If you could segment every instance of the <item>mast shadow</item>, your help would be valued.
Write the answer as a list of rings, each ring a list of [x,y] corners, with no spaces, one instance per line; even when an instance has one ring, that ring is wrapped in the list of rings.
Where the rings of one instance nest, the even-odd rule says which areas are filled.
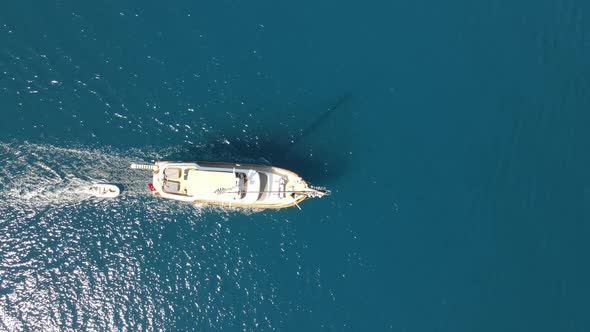
[[[295,134],[278,135],[274,132],[270,132],[268,128],[277,128],[277,126],[259,126],[250,128],[250,135],[246,137],[236,137],[222,141],[218,139],[212,139],[199,146],[185,146],[166,158],[176,160],[204,160],[230,162],[263,164],[286,168],[299,174],[311,183],[326,185],[337,181],[347,173],[350,159],[351,135],[351,126],[352,118],[349,104],[351,97],[347,95],[340,98]]]

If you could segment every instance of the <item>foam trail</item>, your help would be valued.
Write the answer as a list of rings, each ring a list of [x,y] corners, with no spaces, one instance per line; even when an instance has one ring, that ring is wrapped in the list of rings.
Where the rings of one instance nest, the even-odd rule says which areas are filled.
[[[24,143],[0,143],[0,199],[3,205],[35,207],[40,208],[51,206],[63,206],[91,198],[86,189],[93,183],[104,182],[116,184],[123,188],[122,196],[138,195],[145,192],[145,187],[146,178],[128,168],[128,164],[147,158],[157,158],[157,153],[153,151],[120,151],[108,148],[100,149],[96,148],[78,147],[64,148],[51,145]]]

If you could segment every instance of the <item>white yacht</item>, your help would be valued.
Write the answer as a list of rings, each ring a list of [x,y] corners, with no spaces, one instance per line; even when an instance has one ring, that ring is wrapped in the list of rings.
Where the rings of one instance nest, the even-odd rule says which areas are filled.
[[[143,169],[152,171],[152,182],[148,185],[152,191],[154,196],[164,198],[195,203],[247,208],[262,209],[270,208],[275,209],[296,206],[307,197],[321,197],[330,193],[327,189],[309,186],[301,177],[293,172],[280,168],[271,166],[216,162],[190,161],[159,161],[152,165],[131,164],[132,169]]]

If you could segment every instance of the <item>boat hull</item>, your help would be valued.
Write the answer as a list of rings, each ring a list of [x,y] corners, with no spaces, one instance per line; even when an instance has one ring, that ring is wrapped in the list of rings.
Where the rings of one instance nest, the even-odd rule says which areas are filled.
[[[120,190],[118,186],[110,184],[94,184],[88,188],[88,192],[92,195],[96,197],[103,198],[114,198],[120,195]]]
[[[186,161],[158,161],[152,166],[132,166],[132,168],[152,169],[152,187],[153,195],[157,197],[206,205],[255,209],[278,209],[296,206],[310,196],[323,196],[326,192],[319,191],[309,185],[297,174],[291,171],[273,166],[218,162]]]

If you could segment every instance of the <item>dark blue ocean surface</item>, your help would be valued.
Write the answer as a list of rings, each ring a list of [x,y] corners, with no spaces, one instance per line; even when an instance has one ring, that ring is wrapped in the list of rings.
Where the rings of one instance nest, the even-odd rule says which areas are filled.
[[[192,1],[21,1],[4,2],[0,11],[0,331],[140,331],[273,331],[590,331],[589,129],[590,121],[590,2],[573,0],[499,1],[386,1],[367,3],[326,0],[298,2]],[[200,207],[155,199],[148,194],[146,173],[128,170],[128,164],[160,159],[217,160],[271,164],[297,171],[313,184],[332,188],[332,196],[301,203],[302,210],[252,211]],[[93,181],[117,183],[125,190],[117,200],[97,200],[79,191]]]

